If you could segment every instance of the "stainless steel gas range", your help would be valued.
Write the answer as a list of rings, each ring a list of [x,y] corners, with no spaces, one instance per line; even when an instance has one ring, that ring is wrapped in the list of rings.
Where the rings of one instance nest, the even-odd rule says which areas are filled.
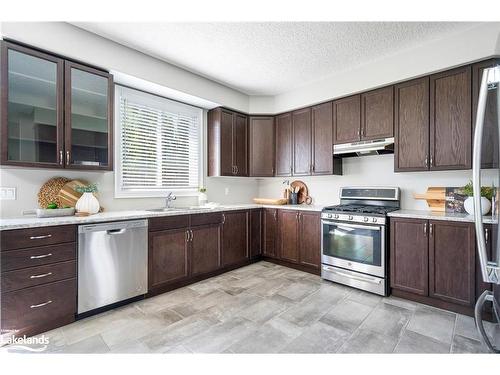
[[[388,226],[387,213],[399,209],[400,205],[400,192],[398,187],[342,187],[340,191],[340,205],[330,206],[323,209],[321,216],[321,231],[322,265],[321,272],[322,278],[339,283],[385,296],[388,295],[388,250],[387,242]]]

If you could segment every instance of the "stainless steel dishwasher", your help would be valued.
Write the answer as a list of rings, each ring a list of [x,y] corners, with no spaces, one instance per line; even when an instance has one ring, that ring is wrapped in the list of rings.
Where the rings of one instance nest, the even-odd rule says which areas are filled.
[[[116,222],[100,224],[82,225],[78,227],[78,314],[86,312],[147,293],[147,280],[148,256],[147,244],[148,224],[147,220],[135,220],[131,221]]]

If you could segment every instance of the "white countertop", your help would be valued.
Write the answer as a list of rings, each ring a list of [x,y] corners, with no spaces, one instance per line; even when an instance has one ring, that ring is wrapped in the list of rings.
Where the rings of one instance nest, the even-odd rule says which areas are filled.
[[[416,218],[421,219],[442,220],[447,221],[474,222],[474,216],[463,213],[456,213],[436,212],[424,210],[410,210],[402,209],[388,213],[389,217]],[[497,219],[495,219],[490,216],[483,216],[483,223],[497,223]]]
[[[271,208],[310,211],[321,211],[324,206],[308,205],[269,205],[247,204],[231,204],[227,205],[223,205],[213,208],[180,209],[164,212],[154,212],[143,210],[117,211],[110,211],[84,217],[70,216],[65,217],[43,218],[39,218],[32,216],[28,216],[16,218],[12,218],[0,219],[0,231],[7,230],[61,225],[78,224],[85,224],[123,220],[140,219],[156,217],[206,213],[236,210],[258,208],[264,207]]]

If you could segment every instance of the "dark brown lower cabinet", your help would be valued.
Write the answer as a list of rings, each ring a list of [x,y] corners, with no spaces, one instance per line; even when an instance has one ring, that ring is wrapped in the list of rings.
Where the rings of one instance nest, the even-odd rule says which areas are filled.
[[[278,222],[278,210],[276,209],[264,208],[263,213],[263,255],[270,258],[277,258],[277,244]]]
[[[173,282],[182,280],[188,277],[189,273],[188,252],[189,228],[178,229],[154,232],[150,232],[149,237],[149,255],[148,260],[149,264],[148,281],[150,290]]]
[[[295,263],[299,263],[298,223],[299,212],[294,210],[288,210],[284,209],[279,211],[278,215],[279,229],[279,259]]]
[[[250,218],[249,231],[249,241],[250,247],[249,252],[251,258],[259,257],[262,253],[262,209],[255,209],[250,211],[250,215],[249,220]]]
[[[249,211],[230,211],[223,214],[222,237],[222,266],[228,266],[244,262],[249,258],[248,247],[248,233]]]
[[[312,267],[319,270],[321,261],[321,227],[320,214],[316,212],[300,212],[299,215],[299,253],[300,264],[305,266]]]
[[[397,218],[391,218],[390,234],[391,238],[390,247],[390,256],[391,270],[390,274],[392,293],[397,296],[462,313],[472,314],[476,298],[476,288],[475,239],[474,224],[470,223],[436,220],[428,220]]]
[[[210,272],[217,270],[220,266],[220,224],[197,227],[192,227],[190,231],[191,252],[190,267],[190,276],[193,276]]]

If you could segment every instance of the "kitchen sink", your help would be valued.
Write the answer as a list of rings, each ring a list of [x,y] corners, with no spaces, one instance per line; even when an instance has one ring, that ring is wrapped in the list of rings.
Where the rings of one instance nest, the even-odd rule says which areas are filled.
[[[195,207],[191,206],[193,207],[168,207],[170,208],[165,207],[159,208],[148,209],[145,211],[154,212],[170,212],[183,211],[202,210],[211,210],[211,208],[207,207]]]

